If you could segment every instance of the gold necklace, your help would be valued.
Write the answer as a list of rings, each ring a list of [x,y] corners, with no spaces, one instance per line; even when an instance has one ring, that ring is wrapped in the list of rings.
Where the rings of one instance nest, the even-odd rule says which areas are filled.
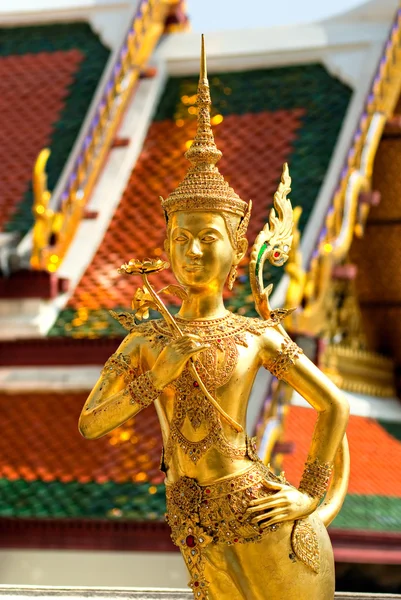
[[[265,331],[267,327],[276,325],[279,321],[274,318],[265,321],[255,318],[249,318],[229,312],[224,316],[219,318],[207,320],[187,320],[176,316],[175,318],[181,329],[184,334],[197,334],[207,343],[216,345],[219,348],[224,349],[223,340],[230,338],[237,344],[247,347],[246,336],[247,332],[257,335],[261,335]],[[154,320],[151,323],[157,333],[166,338],[171,338],[172,336],[170,329],[164,320]]]
[[[176,398],[170,428],[170,435],[166,449],[166,463],[171,459],[174,448],[179,447],[184,453],[188,454],[195,464],[212,446],[216,446],[223,454],[232,458],[243,457],[246,453],[246,449],[238,447],[228,442],[224,433],[218,413],[206,399],[188,370],[185,370],[177,381],[173,384],[176,391]],[[216,389],[226,384],[230,379],[236,367],[238,359],[238,351],[235,338],[244,344],[244,329],[243,322],[239,323],[236,317],[229,313],[222,318],[205,321],[189,321],[177,317],[177,321],[184,334],[195,333],[211,346],[199,355],[195,361],[196,368],[209,391],[214,394]],[[187,417],[195,431],[204,423],[208,425],[208,433],[201,440],[195,441],[190,440],[182,433],[181,429]],[[154,324],[159,333],[167,334],[163,322],[158,322]]]
[[[238,447],[227,440],[217,411],[205,398],[197,383],[186,368],[181,375],[172,385],[176,392],[172,419],[170,425],[170,435],[166,446],[165,459],[167,464],[171,459],[174,451],[178,448],[189,456],[195,464],[214,445],[222,454],[231,458],[239,458],[246,455],[246,446]],[[207,320],[190,320],[174,317],[184,334],[195,334],[211,346],[199,354],[195,360],[195,365],[198,372],[210,393],[214,395],[216,390],[226,384],[231,378],[237,364],[239,355],[237,345],[248,347],[247,333],[260,336],[270,326],[274,326],[282,319],[281,315],[272,314],[272,318],[267,321],[245,317],[228,312],[223,317]],[[152,344],[160,350],[173,339],[173,334],[164,320],[154,320],[149,323],[154,331],[148,337]],[[208,432],[201,440],[191,441],[182,433],[181,429],[187,417],[195,431],[203,424],[207,424]]]

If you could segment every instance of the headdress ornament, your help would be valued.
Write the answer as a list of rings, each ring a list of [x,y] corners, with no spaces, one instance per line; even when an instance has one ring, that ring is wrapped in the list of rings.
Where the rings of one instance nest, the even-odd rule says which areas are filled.
[[[221,151],[216,146],[210,122],[210,109],[211,101],[209,83],[207,78],[206,59],[204,45],[204,36],[202,36],[200,76],[197,93],[198,123],[196,135],[185,156],[190,161],[191,165],[183,180],[167,199],[162,201],[162,206],[167,215],[180,210],[201,211],[220,211],[229,212],[241,217],[248,216],[250,211],[250,206],[239,197],[220,173],[216,165],[222,156]]]

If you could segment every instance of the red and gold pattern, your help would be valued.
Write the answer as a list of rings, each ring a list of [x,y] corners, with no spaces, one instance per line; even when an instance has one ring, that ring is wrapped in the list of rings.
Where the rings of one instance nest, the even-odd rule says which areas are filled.
[[[299,490],[309,495],[314,498],[321,498],[325,495],[333,468],[332,463],[321,463],[318,459],[312,460],[308,457],[300,484]]]
[[[246,510],[252,500],[268,496],[275,493],[264,484],[269,481],[277,482],[281,481],[264,465],[258,461],[241,474],[218,480],[209,485],[199,486],[195,480],[188,477],[181,477],[176,483],[166,484],[167,520],[172,530],[171,538],[181,551],[191,576],[190,586],[193,590],[196,599],[207,600],[209,583],[204,576],[204,549],[211,543],[233,544],[258,541],[270,533],[277,530],[280,525],[273,525],[263,530],[251,523],[252,516],[246,516]]]
[[[314,571],[318,574],[320,567],[320,555],[319,550],[318,537],[312,525],[308,520],[302,519],[303,520],[296,521],[291,536],[291,543],[293,550],[297,557]]]
[[[131,397],[130,403],[135,405],[136,403],[142,409],[153,403],[160,395],[160,391],[154,387],[149,371],[133,379],[128,385],[127,389]]]
[[[225,436],[220,417],[215,408],[205,400],[204,394],[190,372],[186,369],[173,385],[176,392],[176,400],[170,425],[170,435],[166,446],[165,457],[167,464],[171,461],[177,448],[189,455],[192,461],[196,464],[212,446],[216,446],[223,455],[234,459],[246,456],[247,448],[231,444]],[[201,353],[195,361],[195,367],[210,393],[215,395],[216,390],[226,384],[230,379],[237,365],[239,355],[237,345],[248,347],[247,334],[260,335],[265,332],[267,327],[273,326],[281,320],[281,315],[275,314],[268,320],[252,319],[233,314],[228,312],[224,317],[206,321],[198,320],[190,321],[178,318],[176,320],[184,334],[195,334],[202,338],[202,342],[211,346]],[[145,329],[152,344],[161,350],[172,338],[172,334],[167,324],[159,319],[149,323],[158,334],[153,336],[149,327]],[[194,442],[185,437],[181,431],[186,417],[188,417],[194,430],[198,429],[201,423],[208,425],[208,432],[202,439]]]

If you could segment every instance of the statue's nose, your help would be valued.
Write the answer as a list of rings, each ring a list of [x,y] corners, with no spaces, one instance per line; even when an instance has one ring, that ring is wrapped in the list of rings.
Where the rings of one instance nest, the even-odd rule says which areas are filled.
[[[198,257],[202,256],[203,253],[198,240],[194,239],[190,244],[187,252],[188,256],[194,257]]]

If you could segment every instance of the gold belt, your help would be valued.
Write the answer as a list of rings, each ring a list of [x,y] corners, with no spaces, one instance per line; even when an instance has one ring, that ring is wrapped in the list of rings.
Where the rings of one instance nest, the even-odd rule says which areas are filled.
[[[257,525],[251,524],[251,517],[244,515],[251,501],[263,497],[269,496],[274,492],[265,485],[265,481],[280,481],[262,462],[256,462],[244,472],[223,478],[208,485],[199,485],[196,480],[188,477],[181,477],[176,483],[166,484],[166,494],[168,513],[168,521],[172,530],[172,539],[178,546],[182,546],[182,531],[187,528],[188,524],[202,528],[207,536],[216,542],[235,543],[260,539],[262,532]],[[274,525],[270,528],[265,529],[263,533],[276,530],[279,525]]]
[[[244,542],[257,541],[270,532],[278,529],[280,525],[274,525],[261,531],[258,526],[251,523],[251,518],[245,514],[250,502],[254,499],[269,495],[273,492],[265,486],[264,481],[280,481],[272,472],[259,461],[252,464],[247,470],[235,475],[222,478],[207,485],[199,485],[195,479],[183,476],[175,483],[166,483],[166,494],[168,514],[167,519],[172,531],[171,536],[174,543],[180,548],[191,577],[189,584],[198,600],[208,600],[209,581],[204,577],[204,550],[211,542],[216,543],[234,544]]]
[[[252,516],[245,514],[251,500],[269,496],[274,493],[265,483],[269,481],[287,483],[283,478],[276,477],[260,460],[243,472],[212,482],[208,485],[199,485],[195,479],[183,476],[175,483],[166,483],[166,494],[168,514],[167,519],[172,531],[171,536],[173,541],[180,549],[191,575],[190,586],[198,600],[208,600],[208,591],[209,583],[204,575],[204,550],[211,543],[233,544],[258,541],[270,533],[280,528],[282,524],[275,524],[262,530],[256,525],[251,523]],[[306,520],[295,521],[291,537],[291,544],[296,556],[317,573],[319,569],[319,550],[317,536],[311,524]]]

